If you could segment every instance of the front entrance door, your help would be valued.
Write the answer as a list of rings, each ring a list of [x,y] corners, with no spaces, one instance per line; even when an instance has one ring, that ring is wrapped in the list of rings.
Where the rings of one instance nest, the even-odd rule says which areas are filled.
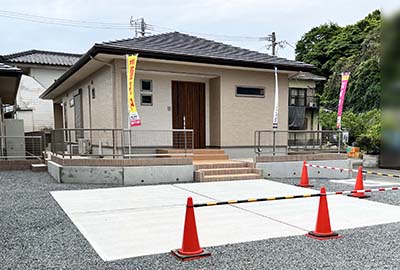
[[[186,126],[187,129],[193,129],[193,148],[205,148],[205,84],[203,83],[194,82],[172,81],[172,105],[173,129],[183,129],[183,119],[185,116]],[[173,145],[177,148],[184,148],[184,138],[182,144],[182,136],[180,135],[174,134]],[[187,146],[191,149],[191,144]]]

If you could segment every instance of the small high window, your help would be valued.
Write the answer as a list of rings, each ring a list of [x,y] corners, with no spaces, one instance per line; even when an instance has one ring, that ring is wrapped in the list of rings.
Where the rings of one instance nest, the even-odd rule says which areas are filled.
[[[265,95],[265,93],[264,88],[258,87],[236,86],[236,96],[241,97],[264,97]]]
[[[141,80],[141,91],[147,91],[151,92],[152,90],[152,80]]]
[[[141,105],[148,106],[152,106],[153,104],[153,84],[152,80],[143,79],[141,80],[140,81],[140,101]]]
[[[153,97],[150,93],[150,95],[145,94],[141,94],[141,105],[150,106],[152,106],[153,102]]]

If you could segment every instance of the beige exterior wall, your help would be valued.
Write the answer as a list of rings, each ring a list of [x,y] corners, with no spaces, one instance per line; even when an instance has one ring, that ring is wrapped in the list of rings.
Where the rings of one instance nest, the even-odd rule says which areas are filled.
[[[113,120],[113,106],[112,99],[113,101],[112,88],[111,71],[110,67],[106,66],[92,74],[69,90],[65,95],[61,97],[61,101],[66,105],[68,128],[75,128],[75,122],[74,107],[70,107],[70,100],[74,98],[74,96],[78,94],[80,88],[82,92],[83,128],[90,128],[90,121],[93,128],[112,128]],[[95,98],[91,98],[91,113],[89,113],[89,95],[88,86],[95,89]]]
[[[315,81],[309,80],[289,80],[289,87],[292,88],[315,88]]]
[[[221,146],[221,80],[219,77],[217,78],[210,79],[210,119],[209,117],[210,125],[210,146]]]
[[[228,70],[221,78],[221,146],[252,146],[254,143],[254,131],[259,130],[272,129],[272,120],[274,107],[275,85],[274,73],[247,71],[238,71]],[[288,77],[285,73],[278,76],[279,86],[279,121],[278,128],[286,131],[288,124]],[[235,96],[236,86],[256,86],[265,88],[265,97],[261,98],[255,97],[239,97]]]

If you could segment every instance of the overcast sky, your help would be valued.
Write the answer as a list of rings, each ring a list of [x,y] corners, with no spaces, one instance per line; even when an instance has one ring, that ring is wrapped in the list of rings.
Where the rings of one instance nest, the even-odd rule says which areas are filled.
[[[189,33],[202,33],[203,37],[263,52],[271,52],[265,48],[265,42],[251,38],[223,37],[214,35],[226,35],[244,37],[261,37],[275,31],[279,40],[285,40],[294,45],[300,39],[302,35],[313,27],[331,21],[343,25],[351,24],[361,19],[375,9],[383,8],[384,12],[391,12],[398,9],[400,0],[280,0],[276,1],[268,0],[150,0],[143,1],[129,0],[34,0],[17,0],[13,1],[5,0],[0,0],[0,54],[7,54],[30,49],[48,50],[83,53],[89,49],[94,43],[111,40],[133,37],[135,32],[129,28],[129,21],[131,17],[138,18],[143,17],[147,23],[157,26],[155,29],[159,31],[169,31],[173,30]],[[11,15],[3,11],[8,11],[48,17],[53,17],[71,20],[90,21],[110,23],[120,23],[119,29],[106,29],[73,27],[18,20],[14,18],[1,17]],[[294,59],[294,49],[289,46],[278,51],[279,56]],[[25,18],[32,19],[32,17],[19,15]]]

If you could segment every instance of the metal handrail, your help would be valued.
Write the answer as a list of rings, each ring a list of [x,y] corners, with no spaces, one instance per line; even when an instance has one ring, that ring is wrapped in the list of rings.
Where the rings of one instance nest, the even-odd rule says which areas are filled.
[[[272,148],[272,155],[276,155],[277,153],[276,149],[278,145],[277,146],[276,139],[276,134],[281,133],[286,133],[287,137],[287,140],[282,146],[286,147],[286,154],[288,154],[291,147],[295,147],[297,150],[301,149],[301,145],[290,145],[290,134],[305,134],[305,139],[299,138],[298,141],[304,141],[303,146],[305,151],[328,152],[336,151],[334,150],[324,149],[322,144],[323,136],[327,134],[329,135],[334,134],[338,134],[337,143],[337,153],[341,153],[342,143],[342,130],[271,130],[256,130],[254,133],[254,151],[257,156],[261,155],[263,151],[262,148],[267,146]],[[262,139],[261,137],[263,133],[269,134],[272,136],[271,141],[267,143],[262,143]],[[307,138],[307,134],[313,134],[312,138]],[[308,145],[308,141],[313,141],[313,145]],[[318,145],[314,144],[315,139],[319,143]],[[318,138],[314,138],[316,133]],[[316,148],[317,145],[320,148]],[[296,141],[296,138],[293,139]]]
[[[75,155],[74,152],[78,144],[80,150],[80,139],[87,141],[84,145],[88,147],[88,151],[82,152],[78,152],[80,156],[106,156],[126,158],[141,156],[163,156],[163,154],[155,152],[147,153],[160,148],[173,147],[176,137],[182,148],[182,154],[169,154],[164,156],[191,156],[194,147],[193,140],[194,129],[186,129],[185,125],[184,129],[114,129],[106,128],[102,129],[98,128],[93,129],[83,128],[65,128],[55,129],[51,131],[51,140],[52,144],[51,151],[55,154],[59,154],[71,158]],[[94,147],[97,147],[99,153],[93,154]],[[135,149],[141,151],[138,153],[132,153]],[[82,136],[76,136],[79,131]],[[155,139],[152,146],[152,138]],[[85,136],[90,133],[90,136]],[[184,136],[184,142],[182,141]]]
[[[6,159],[16,159],[35,158],[40,160],[44,159],[44,145],[42,139],[44,138],[41,136],[36,135],[32,136],[28,135],[29,136],[23,135],[24,136],[4,135],[0,135],[0,139],[1,141],[0,146],[2,150],[1,153],[0,158],[1,160]],[[21,139],[25,140],[23,142],[25,155],[10,155],[10,154],[3,151],[3,149],[6,149],[8,143],[7,139]],[[38,144],[31,144],[33,145],[27,144],[26,139],[36,139],[38,142]],[[36,155],[33,153],[36,152],[40,154]],[[34,147],[31,149],[28,147],[30,146]]]

